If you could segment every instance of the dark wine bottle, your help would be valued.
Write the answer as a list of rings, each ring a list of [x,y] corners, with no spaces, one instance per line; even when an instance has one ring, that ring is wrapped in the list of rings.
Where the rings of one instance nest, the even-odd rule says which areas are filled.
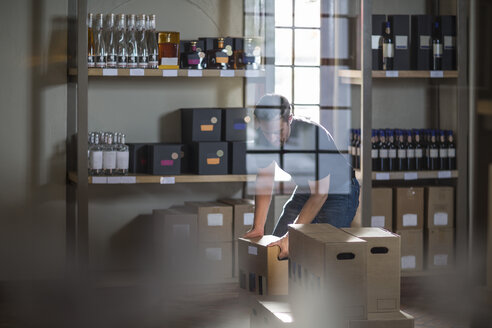
[[[418,171],[424,170],[425,166],[424,146],[423,145],[421,141],[420,132],[416,130],[415,135],[415,158],[416,170],[420,170]]]
[[[380,169],[382,171],[389,171],[388,144],[387,144],[384,130],[380,130],[379,135],[380,135],[379,139],[380,139],[379,151]]]
[[[385,30],[382,37],[383,43],[383,59],[382,57],[383,63],[383,70],[393,70],[394,52],[394,40],[391,28],[391,24],[388,20],[386,23]]]
[[[372,130],[372,135],[371,139],[372,147],[371,151],[372,163],[372,170],[375,171],[381,171],[380,167],[379,152],[379,143],[377,135],[376,130]]]
[[[411,131],[408,131],[407,140],[407,169],[410,171],[415,171],[416,169],[416,157],[415,155],[416,151],[415,144],[414,144]]]
[[[449,169],[452,170],[456,170],[456,148],[453,135],[453,131],[449,130],[451,131],[448,131],[448,153]]]
[[[429,163],[430,165],[428,169],[431,170],[438,170],[440,169],[439,164],[439,147],[436,141],[436,132],[435,130],[431,130],[430,134],[431,138],[429,144],[428,143],[429,155]]]
[[[443,44],[441,32],[439,22],[435,21],[434,26],[432,37],[432,69],[435,70],[442,70],[442,62],[443,48]]]
[[[391,129],[387,132],[388,136],[388,146],[387,144],[388,152],[388,156],[389,160],[388,163],[389,165],[388,170],[391,171],[398,171],[397,146],[396,148],[396,146],[394,138],[394,133]]]
[[[357,136],[356,143],[355,148],[356,146],[356,161],[355,161],[357,170],[358,169],[361,169],[361,161],[360,163],[361,155],[361,134],[360,129],[358,129],[356,135]]]
[[[448,170],[449,168],[448,147],[444,130],[441,130],[440,133],[439,151],[440,169],[443,170]]]
[[[397,131],[398,141],[398,149],[397,153],[398,163],[398,170],[401,171],[406,171],[407,169],[407,147],[404,136],[404,132],[400,130]]]

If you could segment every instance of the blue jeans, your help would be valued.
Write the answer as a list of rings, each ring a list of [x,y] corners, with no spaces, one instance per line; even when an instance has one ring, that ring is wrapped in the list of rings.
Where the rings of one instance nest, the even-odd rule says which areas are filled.
[[[329,195],[319,212],[311,223],[327,223],[339,228],[349,227],[354,217],[359,205],[359,197],[360,187],[356,178],[352,178],[352,182],[350,188],[350,192],[347,194],[341,194]],[[301,194],[294,191],[294,193],[284,206],[282,213],[272,235],[280,237],[288,232],[288,224],[292,224],[299,214],[310,195],[308,194]]]

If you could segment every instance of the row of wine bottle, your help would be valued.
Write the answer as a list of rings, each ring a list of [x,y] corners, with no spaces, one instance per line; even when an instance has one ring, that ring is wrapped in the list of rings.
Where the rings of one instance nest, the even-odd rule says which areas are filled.
[[[91,132],[88,136],[88,172],[90,176],[107,175],[127,175],[129,167],[129,147],[126,145],[125,134],[109,132]]]
[[[456,170],[456,148],[454,140],[453,131],[449,130],[421,129],[404,130],[396,129],[381,129],[377,130],[372,130],[371,145],[372,171],[410,171],[433,170]],[[349,148],[349,153],[351,156],[351,163],[353,168],[360,169],[361,157],[361,136],[360,129],[353,129],[351,132],[351,138]]]

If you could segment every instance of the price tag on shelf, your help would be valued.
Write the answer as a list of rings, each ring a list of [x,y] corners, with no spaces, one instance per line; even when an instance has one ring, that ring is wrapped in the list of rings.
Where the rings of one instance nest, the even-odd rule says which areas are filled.
[[[202,70],[190,70],[192,69],[188,70],[188,77],[202,77],[203,75],[203,74]]]
[[[386,71],[386,77],[392,78],[396,78],[399,77],[399,71]]]
[[[99,177],[96,176],[92,177],[92,184],[107,184],[107,177]]]
[[[452,171],[439,171],[438,174],[438,178],[441,179],[451,178],[452,177],[451,172]]]
[[[160,180],[160,184],[175,184],[175,177],[161,177]]]
[[[121,183],[124,184],[136,184],[136,176],[123,176],[125,177],[121,177]]]
[[[118,70],[113,68],[109,69],[111,68],[106,68],[102,70],[102,75],[105,76],[118,76]]]
[[[376,180],[390,180],[390,174],[388,173],[376,173]]]
[[[223,77],[234,77],[235,75],[235,74],[234,70],[221,70],[220,72],[220,76]]]
[[[122,183],[121,178],[122,177],[108,177],[107,179],[107,183],[110,184],[120,184]]]
[[[417,180],[418,178],[418,173],[416,172],[407,172],[405,173],[404,174],[404,180]]]
[[[260,77],[260,70],[246,70],[244,71],[245,77]]]
[[[433,78],[443,78],[444,76],[444,75],[443,71],[430,71],[430,77]]]
[[[162,70],[162,76],[165,77],[177,77],[178,75],[178,71],[176,70],[175,70],[166,69]]]
[[[143,69],[130,69],[130,76],[144,76],[145,74],[145,70]]]

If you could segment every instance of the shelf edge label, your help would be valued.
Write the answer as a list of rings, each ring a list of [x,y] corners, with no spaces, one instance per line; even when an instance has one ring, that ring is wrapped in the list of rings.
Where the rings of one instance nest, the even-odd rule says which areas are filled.
[[[162,70],[162,76],[165,77],[176,77],[178,76],[178,72],[177,70],[173,70],[165,69],[166,70]]]
[[[92,184],[107,184],[107,177],[101,177],[93,176],[92,179]]]
[[[245,73],[245,77],[260,77],[260,71],[258,70],[245,70],[244,75]]]
[[[106,68],[102,70],[102,75],[105,76],[118,76],[118,70],[113,68]]]
[[[388,173],[376,173],[376,180],[390,180],[390,174]]]
[[[235,74],[234,70],[221,70],[220,73],[220,77],[234,77],[235,75]]]
[[[404,174],[404,180],[417,180],[418,178],[418,173],[416,172],[407,172],[405,173]]]
[[[126,177],[121,177],[121,183],[126,184],[136,184],[136,176],[124,176]]]
[[[441,179],[451,178],[452,176],[451,171],[439,171],[438,174],[438,178]]]
[[[107,183],[110,184],[121,184],[122,182],[122,181],[121,177],[117,177],[111,176],[112,177],[107,177]]]
[[[188,70],[188,77],[201,77],[203,76],[203,72],[200,70],[190,70],[192,69]]]
[[[391,78],[395,78],[399,77],[399,71],[386,71],[386,77]]]
[[[145,70],[143,69],[131,69],[129,70],[130,72],[130,76],[144,76],[145,74]]]
[[[160,184],[175,184],[175,177],[161,177],[160,180]]]
[[[444,76],[444,72],[442,71],[430,71],[430,77],[433,78],[443,78]]]

